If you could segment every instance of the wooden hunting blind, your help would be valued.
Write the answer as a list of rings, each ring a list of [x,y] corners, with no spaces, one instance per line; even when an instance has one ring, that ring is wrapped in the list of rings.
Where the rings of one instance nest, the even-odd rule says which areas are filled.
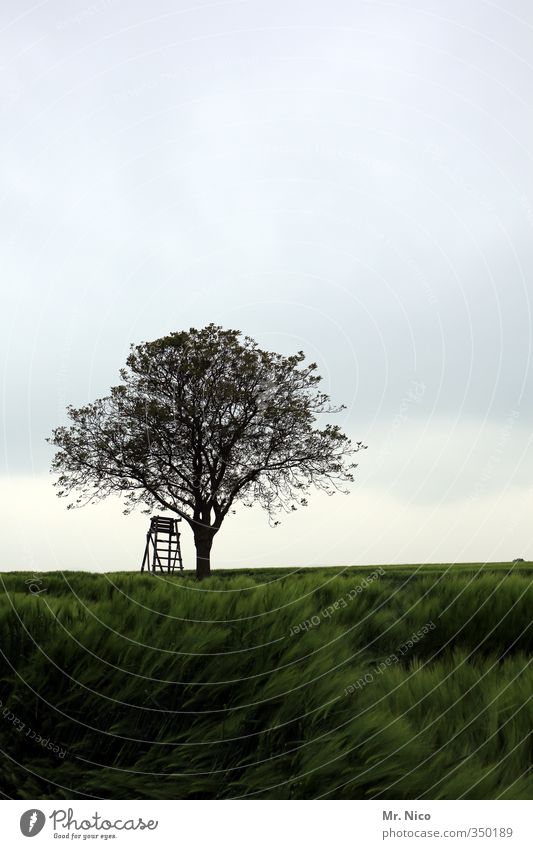
[[[146,568],[152,572],[156,571],[158,565],[161,571],[174,572],[178,563],[179,570],[183,570],[180,542],[180,533],[178,529],[178,523],[181,519],[155,516],[150,519],[150,526],[146,536],[146,545],[141,568],[141,572]]]

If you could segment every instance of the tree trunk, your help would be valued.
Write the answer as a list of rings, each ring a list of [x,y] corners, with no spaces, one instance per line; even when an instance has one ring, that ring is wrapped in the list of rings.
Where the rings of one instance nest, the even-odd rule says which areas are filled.
[[[214,534],[212,531],[208,531],[202,529],[196,531],[194,535],[194,539],[196,550],[196,576],[199,581],[210,575],[210,555]]]

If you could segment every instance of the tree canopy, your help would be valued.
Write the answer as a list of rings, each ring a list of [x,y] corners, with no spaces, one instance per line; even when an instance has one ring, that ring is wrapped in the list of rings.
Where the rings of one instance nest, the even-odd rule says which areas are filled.
[[[274,524],[278,515],[306,505],[305,493],[312,485],[332,495],[353,480],[353,455],[364,446],[359,442],[353,444],[337,425],[324,422],[320,428],[317,419],[340,411],[319,388],[320,380],[315,362],[306,365],[303,351],[290,356],[262,350],[252,338],[210,323],[206,328],[175,332],[154,341],[132,346],[119,385],[112,387],[109,395],[79,408],[67,407],[70,424],[54,429],[50,442],[58,449],[52,464],[59,496],[75,496],[69,507],[95,502],[115,492],[123,496],[126,513],[138,506],[148,512],[159,506],[183,518],[192,526],[197,554],[197,575],[201,578],[209,574],[212,541],[235,502],[263,507]]]

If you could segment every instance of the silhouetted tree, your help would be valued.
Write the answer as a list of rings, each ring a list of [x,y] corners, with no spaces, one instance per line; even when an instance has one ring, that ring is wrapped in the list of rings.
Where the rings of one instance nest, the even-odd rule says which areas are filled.
[[[317,428],[317,417],[340,411],[342,407],[332,407],[328,396],[317,389],[321,379],[316,373],[316,364],[304,365],[303,351],[288,357],[260,349],[253,339],[211,324],[205,328],[179,332],[131,348],[126,367],[120,371],[122,383],[112,388],[109,396],[79,408],[67,407],[71,425],[56,428],[49,442],[58,448],[51,467],[58,475],[58,496],[78,495],[69,508],[96,501],[114,492],[124,497],[126,514],[139,504],[149,513],[157,505],[182,517],[192,527],[197,555],[197,577],[210,575],[210,553],[214,537],[235,502],[261,505],[268,513],[271,523],[279,513],[307,504],[303,493],[313,485],[331,494],[353,480],[352,455],[364,446],[360,443],[352,444],[337,426],[327,423]]]

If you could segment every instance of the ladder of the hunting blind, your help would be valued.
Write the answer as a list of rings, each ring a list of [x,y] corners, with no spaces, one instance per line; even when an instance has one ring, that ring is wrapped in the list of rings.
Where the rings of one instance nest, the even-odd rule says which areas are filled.
[[[179,570],[183,570],[180,542],[180,534],[178,528],[179,519],[156,516],[151,518],[150,527],[147,533],[145,550],[141,568],[142,572],[145,568],[154,573],[157,566],[163,571],[174,572],[177,564]]]

